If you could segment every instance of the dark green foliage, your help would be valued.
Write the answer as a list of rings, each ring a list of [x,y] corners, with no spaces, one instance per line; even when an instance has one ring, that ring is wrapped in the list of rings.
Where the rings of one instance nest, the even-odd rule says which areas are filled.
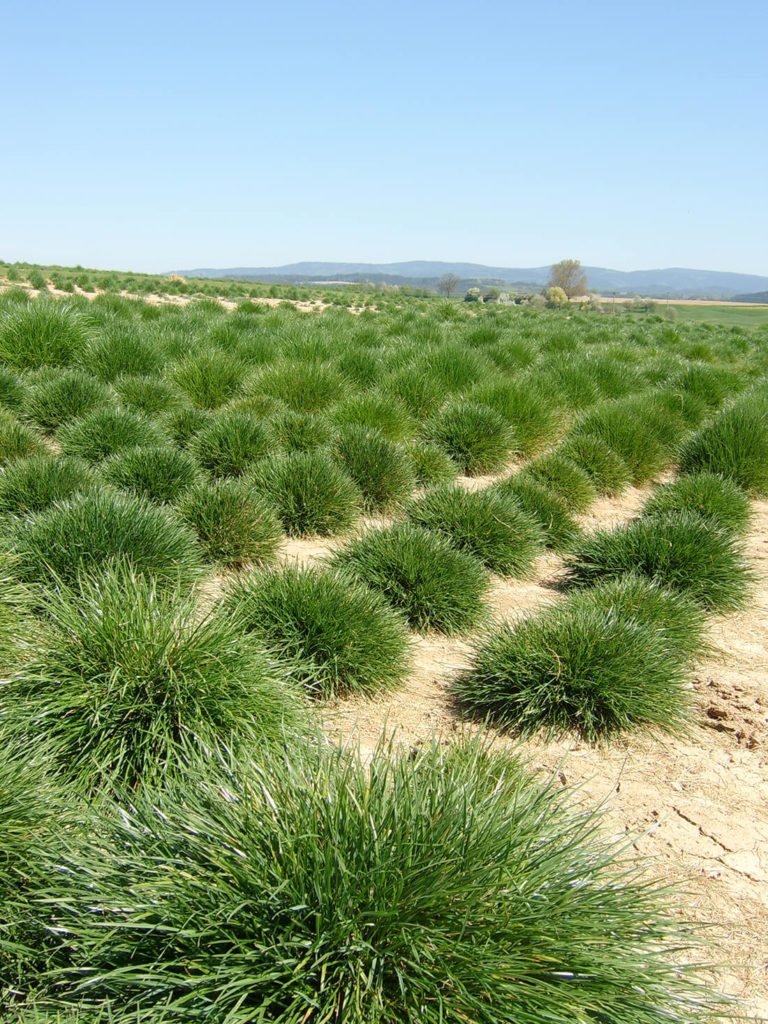
[[[424,424],[424,438],[441,446],[467,475],[478,475],[501,470],[516,449],[515,440],[512,430],[502,416],[488,406],[472,402],[455,402],[448,405]]]
[[[265,496],[276,511],[286,533],[292,536],[318,535],[329,536],[347,532],[357,519],[362,503],[361,492],[343,468],[338,465],[328,453],[319,450],[266,457],[257,465],[250,477],[257,491]]]
[[[280,363],[266,368],[251,382],[249,390],[254,394],[268,395],[281,400],[289,407],[297,411],[314,412],[321,410],[342,398],[348,390],[348,382],[334,367],[320,362],[303,362],[301,363]]]
[[[637,407],[630,406],[624,399],[600,404],[584,416],[572,433],[574,439],[586,434],[599,436],[606,445],[620,456],[627,466],[632,484],[641,484],[651,479],[669,464],[670,457],[663,444],[649,428],[649,417],[642,416]]]
[[[708,415],[708,409],[704,400],[698,396],[678,388],[673,389],[665,387],[654,391],[652,398],[653,404],[660,412],[663,419],[669,421],[672,426],[672,433],[680,433],[698,427]],[[680,437],[673,437],[672,450],[679,443]]]
[[[64,424],[57,433],[57,439],[64,453],[96,463],[123,449],[141,446],[160,446],[167,440],[159,424],[135,412],[117,407],[106,406],[97,409],[82,417]]]
[[[122,375],[149,375],[157,372],[162,364],[162,355],[155,341],[139,333],[139,328],[134,324],[120,320],[111,320],[104,323],[97,337],[92,340],[83,353],[80,362],[83,368],[104,381],[113,381]]]
[[[41,511],[55,502],[69,497],[76,492],[93,486],[95,475],[88,465],[75,459],[55,456],[49,453],[17,460],[0,475],[0,513],[22,516]]]
[[[468,713],[525,736],[544,730],[550,737],[575,732],[591,743],[642,725],[670,731],[684,723],[688,702],[684,658],[672,650],[662,629],[612,605],[600,606],[588,591],[518,622],[497,627],[476,646],[473,667],[454,683],[454,694]]]
[[[17,661],[25,657],[30,631],[34,631],[35,626],[30,620],[30,612],[32,605],[28,589],[17,580],[15,560],[3,550],[0,554],[0,671],[4,674],[9,669],[14,667]],[[3,914],[0,910],[0,923]],[[0,852],[0,861],[2,861],[2,852]]]
[[[193,532],[173,515],[141,498],[105,489],[77,495],[15,524],[8,532],[10,544],[17,553],[19,578],[26,581],[45,584],[60,580],[65,583],[72,583],[81,571],[98,569],[107,559],[122,558],[129,560],[137,572],[156,576],[164,584],[191,583],[198,574],[201,564],[201,552]]]
[[[406,499],[414,489],[416,481],[411,462],[404,448],[386,437],[376,429],[357,424],[348,424],[338,428],[331,446],[331,452],[358,486],[363,496],[364,509],[368,512],[386,511]]]
[[[511,495],[530,517],[534,519],[542,530],[546,546],[557,551],[567,550],[572,543],[580,536],[580,529],[563,499],[543,484],[529,476],[518,473],[492,486],[501,493]]]
[[[455,546],[476,556],[491,570],[504,575],[522,578],[530,573],[534,560],[541,552],[544,537],[539,523],[527,513],[511,492],[495,488],[471,492],[464,488],[448,484],[433,489],[407,507],[407,516],[414,522],[429,529],[444,533]]]
[[[445,399],[445,393],[438,379],[427,370],[410,365],[406,365],[394,372],[386,381],[385,390],[395,396],[406,408],[414,418],[420,420],[436,411]]]
[[[705,471],[729,477],[751,496],[768,496],[768,402],[762,395],[748,396],[720,413],[685,443],[680,454],[680,467],[683,474]]]
[[[246,370],[245,365],[231,353],[216,349],[207,349],[189,356],[176,366],[173,372],[173,379],[180,391],[184,393],[196,408],[207,409],[215,409],[224,404],[241,392]]]
[[[183,767],[190,740],[207,743],[238,740],[282,742],[287,724],[296,723],[298,706],[295,692],[279,682],[262,654],[229,617],[214,613],[201,620],[195,599],[177,588],[165,594],[154,582],[119,564],[102,575],[80,577],[74,586],[47,594],[45,627],[37,633],[32,656],[0,694],[5,725],[33,748],[42,736],[49,742],[59,771],[83,789],[97,789],[108,783],[127,787]]]
[[[520,475],[526,479],[531,479],[545,486],[562,499],[568,509],[575,513],[584,512],[597,499],[597,491],[590,475],[567,456],[557,451],[539,457],[526,465]]]
[[[712,611],[728,611],[742,606],[748,595],[753,576],[733,536],[716,528],[695,513],[685,511],[645,517],[606,531],[598,531],[586,537],[574,547],[574,557],[568,567],[568,579],[573,585],[582,587],[629,573],[638,573],[676,591],[686,594]]]
[[[609,445],[601,436],[580,430],[574,435],[567,437],[558,449],[559,453],[569,458],[588,474],[598,494],[605,495],[619,495],[631,481],[631,474],[627,464]]]
[[[272,435],[285,452],[307,451],[326,446],[331,441],[332,429],[326,419],[316,414],[298,412],[287,408],[280,411],[270,419]]]
[[[143,375],[134,374],[120,376],[113,384],[114,389],[120,400],[124,405],[149,416],[168,411],[182,404],[183,399],[177,390],[167,381],[161,378]]]
[[[518,380],[478,385],[472,392],[473,400],[491,407],[503,416],[513,429],[517,450],[522,457],[529,457],[556,440],[562,426],[562,415],[551,395],[542,386],[535,376],[527,376]]]
[[[162,419],[162,424],[174,444],[184,449],[192,437],[202,426],[208,422],[208,414],[204,411],[191,406],[182,406],[167,413]]]
[[[73,362],[85,345],[88,338],[88,333],[85,319],[68,305],[53,301],[39,300],[24,307],[7,312],[0,317],[0,361],[17,368],[28,369],[44,366],[66,366]]]
[[[741,488],[729,478],[708,472],[701,472],[683,476],[671,483],[658,487],[641,509],[643,515],[656,515],[671,512],[691,511],[709,520],[716,526],[732,533],[743,533],[747,528],[752,514],[749,498]]]
[[[20,421],[10,412],[0,408],[0,467],[9,465],[16,460],[45,453],[47,450],[42,439],[35,430]]]
[[[436,445],[419,441],[408,445],[406,449],[412,465],[417,484],[423,486],[433,485],[453,480],[458,474],[459,468],[449,455]]]
[[[224,409],[211,414],[191,440],[189,449],[202,467],[216,476],[240,476],[254,463],[265,456],[270,449],[272,440],[270,426],[249,412],[233,409]]]
[[[54,431],[62,424],[71,419],[85,415],[109,400],[110,394],[108,387],[92,375],[81,370],[64,370],[54,373],[50,373],[30,388],[25,401],[25,414],[47,431]]]
[[[105,461],[100,469],[101,477],[121,489],[131,491],[156,503],[172,502],[199,477],[199,470],[195,460],[189,455],[167,444],[163,446],[139,447],[122,450]]]
[[[416,429],[416,424],[403,403],[393,397],[376,392],[351,395],[327,412],[329,420],[336,425],[358,424],[379,430],[385,437],[392,441],[401,441],[412,437]]]
[[[0,408],[17,413],[21,411],[25,401],[26,390],[18,374],[7,367],[0,365]]]
[[[228,568],[238,568],[247,563],[267,562],[274,556],[282,536],[280,524],[273,508],[241,480],[220,479],[210,482],[201,482],[189,488],[182,496],[177,505],[177,513],[196,533],[206,560],[214,562]]]
[[[387,528],[370,530],[337,554],[333,560],[334,566],[349,570],[366,584],[383,595],[394,607],[404,613],[412,627],[421,631],[432,629],[452,635],[473,628],[484,615],[483,598],[489,582],[486,569],[476,557],[456,548],[443,534],[427,530],[407,521]]]
[[[742,389],[744,385],[743,377],[736,372],[724,367],[714,367],[710,365],[691,363],[673,381],[674,386],[686,394],[702,400],[710,411],[720,408],[730,393]]]
[[[349,1024],[448,1024],[576,1024],[662,1024],[711,1020],[715,998],[698,970],[680,964],[696,933],[668,904],[670,896],[625,863],[624,843],[602,839],[596,814],[569,807],[555,788],[533,783],[517,764],[475,742],[443,747],[433,742],[411,756],[381,747],[368,759],[323,744],[273,760],[267,771],[253,764],[191,765],[184,780],[126,798],[87,834],[67,831],[35,857],[52,884],[51,899],[35,915],[50,914],[58,923],[59,956],[71,958],[72,969],[56,976],[58,1007],[112,1008],[115,1024],[151,1024],[197,1020],[298,1024],[311,1020]]]
[[[361,694],[369,695],[400,684],[407,671],[409,638],[405,623],[383,598],[357,581],[325,568],[286,567],[241,578],[226,598],[225,611],[241,628],[254,635],[272,657],[285,664],[292,678],[298,679],[313,695],[326,699]]]

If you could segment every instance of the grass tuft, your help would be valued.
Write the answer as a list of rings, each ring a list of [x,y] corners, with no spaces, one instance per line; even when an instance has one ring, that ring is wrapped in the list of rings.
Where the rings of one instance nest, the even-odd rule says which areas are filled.
[[[768,402],[761,396],[749,396],[720,413],[685,443],[680,454],[680,468],[683,473],[708,472],[722,475],[731,479],[750,495],[760,497],[768,495]]]
[[[271,561],[282,538],[281,527],[273,508],[241,480],[220,479],[210,482],[202,481],[185,490],[176,507],[178,514],[196,533],[205,558],[226,568],[239,568],[248,563],[261,563]]]
[[[449,404],[424,423],[424,437],[442,447],[467,475],[478,475],[495,472],[503,468],[516,449],[516,444],[512,429],[500,414],[488,406],[479,403],[460,401]]]
[[[327,452],[319,450],[283,455],[271,455],[260,462],[249,476],[257,492],[263,495],[275,509],[285,532],[291,536],[332,536],[347,532],[357,519],[362,503],[362,494],[350,477]]]
[[[597,499],[597,492],[591,476],[575,462],[558,451],[553,451],[526,464],[520,475],[522,479],[530,479],[542,484],[559,497],[571,512],[582,513]]]
[[[51,454],[44,454],[17,460],[0,475],[0,513],[24,516],[41,511],[56,502],[68,498],[79,491],[89,489],[95,482],[95,474],[88,465],[77,460],[63,457],[58,458]]]
[[[23,307],[7,311],[0,318],[0,361],[19,369],[32,369],[44,366],[66,366],[73,362],[88,341],[88,332],[85,319],[71,307],[62,303],[42,300],[30,303]]]
[[[27,425],[21,422],[10,412],[0,409],[0,467],[8,466],[17,460],[34,456],[41,456],[46,453],[47,449],[42,439],[37,432]]]
[[[518,473],[493,485],[493,489],[503,494],[512,496],[528,515],[536,521],[542,531],[545,545],[556,551],[566,551],[581,534],[581,530],[564,500],[542,483],[531,477]]]
[[[117,407],[104,406],[82,417],[65,423],[57,433],[57,440],[65,454],[80,458],[92,463],[96,463],[124,449],[142,446],[161,446],[166,440],[163,430],[157,423],[135,412]]]
[[[377,429],[358,424],[348,424],[337,428],[330,451],[358,486],[363,496],[363,508],[370,513],[387,511],[408,498],[416,484],[414,472],[406,450],[395,442],[389,440]]]
[[[68,420],[83,416],[109,400],[110,394],[106,385],[90,374],[79,370],[61,370],[46,376],[30,388],[25,401],[25,414],[46,431],[52,432]]]
[[[160,504],[171,502],[178,498],[184,490],[193,484],[199,476],[199,470],[196,462],[191,456],[169,445],[131,448],[117,452],[103,463],[100,469],[101,477],[120,489],[126,490]]]
[[[211,414],[191,439],[189,450],[203,468],[217,477],[240,477],[252,464],[266,455],[270,449],[272,441],[270,426],[245,410],[225,409]]]
[[[712,522],[714,526],[735,534],[742,533],[748,528],[751,516],[750,500],[743,490],[731,479],[707,471],[683,476],[671,483],[660,486],[644,504],[641,513],[646,516],[687,511],[695,513]]]

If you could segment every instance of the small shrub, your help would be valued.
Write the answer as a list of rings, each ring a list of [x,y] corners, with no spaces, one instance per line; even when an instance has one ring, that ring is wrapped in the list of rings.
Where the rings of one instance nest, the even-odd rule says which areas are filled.
[[[454,480],[458,474],[459,468],[449,455],[436,445],[423,442],[413,442],[406,447],[416,479],[417,484],[421,486],[436,485]]]
[[[173,380],[180,391],[184,393],[196,408],[209,410],[216,409],[241,393],[246,372],[246,366],[231,353],[216,349],[208,349],[189,356],[176,366],[173,372]]]
[[[47,431],[54,431],[66,421],[85,415],[97,407],[106,403],[110,396],[108,387],[90,374],[80,370],[64,370],[48,376],[32,386],[27,395],[25,403],[25,414]]]
[[[421,631],[432,629],[451,635],[471,629],[482,619],[484,611],[483,599],[489,580],[485,567],[474,556],[459,550],[442,534],[405,522],[387,528],[370,530],[334,556],[332,565],[350,571],[405,615],[412,627]]]
[[[114,389],[121,402],[126,406],[148,416],[153,416],[179,406],[183,402],[179,392],[167,381],[157,377],[133,374],[120,376],[113,384]]]
[[[0,319],[0,361],[20,369],[31,369],[43,366],[66,366],[73,362],[88,341],[88,333],[84,318],[68,305],[58,302],[41,300],[5,313]]]
[[[467,475],[476,475],[495,472],[502,468],[515,450],[515,441],[511,428],[499,413],[487,406],[477,403],[460,402],[447,405],[424,425],[424,438],[441,446]]]
[[[569,458],[556,451],[539,457],[526,465],[520,474],[523,478],[532,479],[542,484],[559,496],[570,510],[576,513],[584,512],[597,498],[597,492],[589,474]]]
[[[338,429],[330,450],[362,492],[364,509],[369,512],[380,512],[390,509],[407,498],[414,489],[416,482],[411,463],[405,450],[373,428],[355,424],[348,424]]]
[[[429,490],[423,497],[409,504],[406,510],[410,520],[422,526],[445,534],[455,546],[474,555],[490,569],[503,575],[523,577],[530,573],[535,558],[540,554],[543,541],[542,531],[537,521],[529,515],[511,493],[492,488],[473,492],[451,484]]]
[[[99,490],[77,495],[17,523],[8,531],[10,544],[18,556],[18,570],[20,580],[45,584],[58,580],[67,583],[73,582],[81,571],[97,570],[108,559],[123,558],[129,560],[137,572],[155,576],[164,584],[191,583],[198,574],[201,564],[201,553],[194,534],[178,519],[143,499],[110,490]]]
[[[588,474],[598,494],[605,495],[619,495],[631,481],[631,473],[626,463],[609,445],[600,435],[580,431],[574,435],[566,438],[558,450],[563,455],[569,458]]]
[[[219,479],[212,482],[200,482],[187,489],[176,506],[179,516],[195,531],[206,560],[217,563],[227,568],[238,568],[245,564],[268,562],[274,555],[282,538],[281,527],[273,508],[241,480]]]
[[[57,433],[57,440],[65,454],[80,458],[92,463],[96,463],[124,449],[142,446],[159,446],[166,442],[166,438],[159,424],[134,412],[115,407],[104,407],[96,409],[87,415],[64,424]]]
[[[273,442],[269,426],[250,413],[238,410],[224,409],[211,414],[205,424],[201,426],[191,440],[189,450],[202,467],[216,476],[240,476],[255,462],[267,454]]]
[[[580,529],[563,499],[537,480],[517,474],[492,486],[501,493],[511,495],[528,515],[536,521],[543,532],[544,542],[546,546],[556,551],[568,550],[581,533]]]
[[[47,450],[42,438],[29,426],[20,422],[12,413],[0,409],[0,466],[6,466],[21,458],[44,454]]]
[[[268,456],[255,467],[251,475],[252,482],[258,492],[264,495],[276,511],[285,532],[292,536],[320,535],[331,536],[348,531],[357,519],[362,502],[362,495],[348,474],[325,451],[318,451]]]
[[[614,608],[595,606],[588,594],[576,594],[567,601],[514,624],[505,623],[487,635],[476,648],[473,667],[454,683],[454,693],[467,712],[525,736],[544,730],[551,737],[575,731],[590,744],[641,725],[664,731],[678,729],[685,720],[688,702],[683,658],[673,656],[663,632],[654,625],[617,613]]]
[[[731,479],[750,495],[758,497],[768,495],[768,403],[760,396],[750,396],[720,413],[684,444],[680,456],[680,468],[683,473],[708,472],[722,475]]]
[[[270,654],[289,667],[291,676],[299,680],[312,694],[326,699],[361,694],[369,695],[400,684],[407,672],[409,639],[405,623],[380,596],[360,583],[328,569],[288,567],[240,578],[225,601],[226,613],[243,629],[253,634]]]
[[[752,579],[750,569],[733,537],[694,513],[680,512],[642,518],[608,531],[597,531],[576,545],[568,569],[568,579],[573,585],[582,587],[629,573],[637,573],[696,600],[706,608],[715,611],[726,611],[740,607],[746,598]]]
[[[717,527],[736,534],[744,532],[748,527],[751,515],[751,508],[748,496],[730,479],[707,471],[680,477],[675,481],[657,488],[642,508],[641,514],[648,516],[685,511],[693,512],[709,520]]]
[[[296,694],[279,682],[266,660],[232,620],[215,613],[201,620],[195,599],[177,590],[161,594],[154,582],[120,565],[102,575],[78,578],[75,588],[51,592],[46,599],[46,628],[39,633],[31,660],[2,691],[5,725],[29,742],[43,733],[50,742],[59,771],[88,791],[110,784],[128,787],[184,767],[190,740],[211,744],[238,740],[282,742],[288,724],[295,724],[299,715]]]
[[[43,454],[17,460],[0,475],[0,514],[9,514],[23,516],[41,511],[56,502],[67,498],[77,492],[91,487],[95,480],[95,474],[86,464],[74,459],[56,457],[52,454]]]
[[[191,456],[171,446],[161,446],[132,448],[119,451],[104,462],[100,471],[103,478],[117,487],[134,493],[160,504],[174,501],[184,490],[193,484],[199,475],[198,465]]]

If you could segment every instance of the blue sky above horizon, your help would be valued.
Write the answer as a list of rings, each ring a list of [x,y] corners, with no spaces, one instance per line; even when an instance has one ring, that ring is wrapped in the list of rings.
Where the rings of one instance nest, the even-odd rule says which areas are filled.
[[[324,3],[287,0],[279,5],[234,1],[227,7],[175,2],[121,6],[76,2],[66,7],[44,0],[33,7],[9,4],[4,11],[0,55],[4,125],[0,180],[0,258],[152,271],[197,267],[268,266],[303,260],[387,262],[414,259],[457,260],[507,266],[539,266],[566,257],[621,270],[682,266],[768,275],[768,64],[765,53],[768,7],[759,0],[565,3],[555,0],[545,8],[514,3]]]

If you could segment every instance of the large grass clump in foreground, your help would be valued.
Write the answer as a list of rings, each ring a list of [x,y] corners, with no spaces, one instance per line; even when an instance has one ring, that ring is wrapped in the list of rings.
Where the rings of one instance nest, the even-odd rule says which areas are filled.
[[[205,558],[226,568],[239,568],[248,563],[262,563],[270,561],[275,554],[282,538],[280,523],[273,507],[240,479],[218,479],[211,482],[201,481],[188,488],[181,496],[175,507],[178,514],[196,533]]]
[[[555,738],[573,731],[591,744],[642,725],[667,731],[683,725],[688,703],[684,657],[673,651],[662,628],[614,602],[597,602],[589,591],[573,595],[569,600],[514,624],[505,623],[489,632],[476,648],[473,667],[456,680],[453,690],[461,706],[469,714],[525,736],[542,731]]]
[[[455,546],[476,556],[491,570],[503,575],[523,577],[530,573],[534,560],[541,552],[543,544],[543,532],[538,522],[528,514],[512,494],[492,488],[471,492],[462,487],[449,484],[434,488],[407,506],[406,511],[410,520],[422,526],[445,534]]]
[[[76,311],[63,303],[48,301],[37,301],[15,310],[7,312],[0,317],[0,361],[19,369],[32,369],[44,366],[67,366],[78,356],[88,340],[89,333],[86,320]]]
[[[481,403],[460,401],[450,403],[425,422],[423,430],[426,439],[440,446],[459,466],[466,475],[477,475],[491,473],[502,469],[515,450],[516,445],[513,430],[499,412]]]
[[[90,791],[111,784],[128,787],[152,777],[159,778],[182,764],[188,755],[190,743],[283,742],[288,726],[296,723],[300,704],[295,691],[279,681],[261,652],[227,616],[214,613],[201,620],[195,599],[180,588],[161,593],[154,581],[140,576],[124,563],[92,576],[81,575],[74,586],[47,595],[45,624],[34,641],[34,653],[0,694],[4,725],[32,748],[45,738],[59,770],[79,786]]]
[[[705,471],[722,475],[731,479],[753,497],[768,496],[768,400],[761,394],[742,399],[722,412],[690,438],[683,446],[680,457],[680,467],[683,474]]]
[[[56,502],[68,498],[78,491],[89,489],[95,482],[95,474],[88,465],[78,460],[55,456],[51,453],[16,460],[0,474],[0,514],[27,515],[41,511]]]
[[[742,533],[747,529],[751,516],[751,506],[747,494],[731,479],[705,471],[682,476],[673,482],[658,487],[644,505],[641,513],[646,516],[685,511],[694,512],[707,519],[716,527],[737,534]]]
[[[16,460],[45,454],[47,449],[41,437],[28,425],[19,421],[12,413],[0,409],[0,468],[10,465]]]
[[[10,525],[5,542],[16,553],[18,574],[22,580],[45,585],[74,582],[81,570],[97,570],[107,559],[128,559],[137,572],[157,577],[162,584],[191,583],[199,574],[202,564],[202,555],[195,534],[183,522],[165,510],[135,496],[104,489],[80,494]]]
[[[742,607],[750,591],[753,575],[733,535],[717,528],[696,513],[684,511],[644,517],[608,530],[600,530],[583,538],[573,549],[573,556],[567,567],[567,581],[574,586],[584,587],[629,573],[637,573],[694,599],[711,611],[725,612]]]
[[[412,627],[421,631],[432,629],[451,635],[469,630],[484,617],[483,599],[489,582],[487,571],[478,558],[457,548],[441,533],[425,529],[406,521],[390,527],[368,531],[334,556],[331,564],[349,571],[386,598],[395,608],[404,613]]]
[[[108,1010],[115,1024],[198,1020],[391,1024],[465,1022],[476,1024],[573,1024],[577,1021],[647,1024],[712,1020],[714,1002],[696,969],[681,964],[697,933],[674,912],[669,891],[655,886],[626,862],[623,845],[600,838],[598,816],[567,804],[561,792],[535,783],[507,757],[468,743],[443,749],[434,743],[409,756],[381,748],[368,760],[325,745],[275,758],[266,771],[251,763],[191,766],[183,781],[125,799],[89,831],[67,831],[35,850],[35,864],[49,884],[45,907],[28,902],[30,919],[55,918],[56,959],[67,966],[42,982],[54,987],[57,1009]]]
[[[407,671],[409,638],[405,622],[380,595],[355,580],[325,568],[286,567],[279,570],[265,571],[240,578],[228,593],[224,607],[227,616],[255,638],[274,657],[286,665],[292,678],[299,680],[311,694],[323,698],[343,697],[358,694],[370,695],[401,683]]]
[[[249,479],[253,486],[275,509],[285,532],[292,536],[320,535],[331,536],[347,532],[357,519],[362,505],[362,494],[347,472],[324,450],[269,456],[261,461],[250,474]]]

